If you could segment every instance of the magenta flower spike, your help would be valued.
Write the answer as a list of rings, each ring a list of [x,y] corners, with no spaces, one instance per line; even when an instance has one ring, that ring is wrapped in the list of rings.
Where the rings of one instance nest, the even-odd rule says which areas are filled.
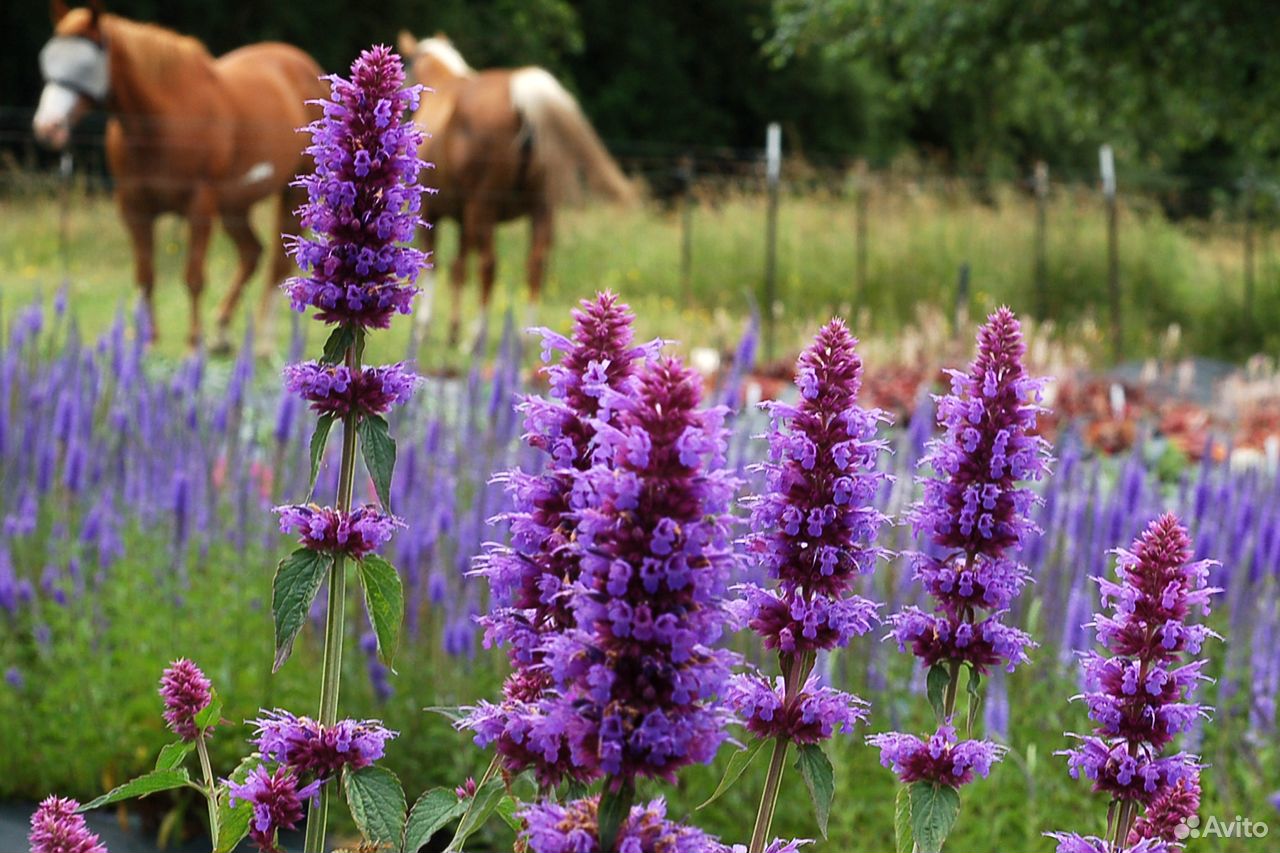
[[[396,737],[398,733],[387,729],[377,720],[341,720],[331,726],[324,726],[309,717],[297,717],[286,710],[262,711],[262,718],[252,721],[257,727],[256,745],[263,758],[287,767],[299,777],[310,776],[321,780],[329,778],[345,767],[355,771],[369,766],[383,757],[386,743]]]
[[[1164,753],[1174,738],[1210,715],[1211,709],[1193,700],[1206,660],[1198,657],[1206,639],[1218,636],[1205,625],[1188,622],[1193,612],[1208,613],[1211,597],[1222,590],[1209,586],[1210,560],[1193,561],[1194,549],[1184,526],[1174,514],[1165,514],[1151,523],[1129,549],[1117,549],[1117,581],[1096,577],[1106,611],[1098,613],[1091,625],[1108,656],[1092,651],[1081,655],[1086,688],[1076,699],[1083,702],[1096,726],[1090,735],[1077,737],[1081,744],[1065,751],[1071,776],[1089,778],[1095,792],[1106,794],[1110,800],[1105,837],[1055,833],[1059,853],[1091,849],[1120,851],[1147,845],[1155,851],[1180,840],[1175,830],[1199,808],[1201,764],[1196,756],[1183,752]]]
[[[195,721],[196,715],[211,703],[211,683],[193,662],[184,658],[175,661],[163,672],[159,691],[165,706],[164,717],[170,729],[185,741],[194,741],[201,735]]]
[[[277,842],[277,834],[280,829],[295,829],[303,816],[303,802],[318,802],[322,782],[317,780],[300,787],[296,776],[288,767],[280,766],[273,773],[261,764],[251,772],[244,783],[228,782],[230,804],[234,806],[241,801],[251,804],[253,811],[248,835],[264,853],[283,853]]]
[[[31,853],[108,853],[107,848],[100,842],[99,837],[88,829],[84,817],[77,811],[81,805],[74,799],[51,796],[42,801],[31,819],[29,839]]]

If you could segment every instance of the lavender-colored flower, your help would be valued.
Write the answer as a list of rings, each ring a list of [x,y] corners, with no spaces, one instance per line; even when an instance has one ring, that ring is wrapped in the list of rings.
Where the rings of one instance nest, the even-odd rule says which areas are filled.
[[[783,676],[778,676],[773,684],[763,677],[752,675],[735,676],[725,699],[742,716],[749,731],[761,738],[780,738],[796,744],[815,744],[829,739],[838,732],[851,732],[856,723],[866,721],[867,703],[855,696],[818,684],[817,676],[810,676],[801,689],[788,701]]]
[[[315,504],[278,506],[274,510],[279,515],[280,532],[299,534],[301,546],[315,551],[332,554],[344,554],[357,560],[380,548],[390,540],[395,530],[405,526],[400,519],[382,512],[374,505],[364,505],[345,513],[330,507],[322,507]]]
[[[409,314],[418,275],[427,259],[423,253],[407,245],[420,224],[421,192],[416,180],[423,165],[417,155],[423,136],[410,118],[419,100],[420,86],[404,87],[404,72],[400,58],[387,47],[379,46],[363,52],[351,67],[351,80],[330,76],[331,98],[323,102],[324,116],[308,126],[313,141],[306,151],[315,159],[315,171],[296,181],[308,191],[308,202],[300,209],[302,226],[314,230],[316,237],[288,237],[288,249],[306,275],[289,279],[284,286],[296,311],[314,307],[320,321],[386,328],[393,313]]]
[[[892,732],[868,736],[867,743],[880,749],[882,765],[891,769],[905,785],[924,780],[957,788],[972,781],[976,775],[986,778],[993,763],[1001,759],[1007,750],[1001,745],[985,740],[958,740],[954,726],[948,722],[940,726],[934,734],[926,741],[914,735]]]
[[[10,666],[5,672],[4,677],[5,683],[10,687],[16,690],[22,689],[25,685],[25,678],[21,670],[16,666]]]
[[[263,716],[253,722],[257,727],[256,745],[263,758],[289,767],[299,777],[309,774],[322,779],[332,776],[345,766],[356,770],[369,766],[383,757],[386,742],[396,737],[398,733],[387,729],[377,720],[341,720],[331,726],[323,726],[309,717],[297,717],[286,710],[262,711]]]
[[[286,389],[310,403],[310,408],[319,413],[343,417],[352,412],[364,416],[385,414],[393,405],[405,403],[422,381],[421,377],[409,370],[401,363],[376,367],[366,367],[353,376],[351,369],[344,365],[331,365],[310,361],[285,366],[284,375]]]
[[[1082,836],[1072,833],[1045,833],[1057,841],[1056,853],[1174,853],[1182,847],[1169,844],[1162,839],[1154,838],[1144,839],[1133,844],[1117,845],[1110,841],[1093,836]]]
[[[160,684],[160,693],[165,705],[164,717],[170,729],[185,741],[193,741],[201,735],[195,721],[196,715],[210,704],[211,698],[211,683],[192,661],[184,658],[175,661],[164,671]]]
[[[526,826],[519,837],[530,853],[600,853],[598,834],[598,797],[573,801],[564,805],[549,801],[528,807],[518,814]],[[660,798],[652,801],[646,806],[635,806],[620,826],[614,848],[619,853],[729,853],[731,849],[697,828],[667,820],[665,802]],[[781,853],[795,850],[793,846],[776,848]]]
[[[263,853],[282,853],[275,840],[278,829],[294,829],[302,818],[304,801],[311,800],[313,805],[318,803],[322,780],[316,780],[299,788],[299,780],[291,769],[281,766],[271,773],[264,765],[258,765],[241,784],[228,779],[229,801],[233,807],[239,802],[251,803],[253,812],[249,835]]]
[[[83,815],[76,813],[81,804],[73,799],[50,796],[40,803],[30,822],[29,840],[31,853],[107,853],[107,849],[95,834],[88,829]]]
[[[1174,736],[1191,728],[1199,718],[1208,718],[1210,710],[1192,700],[1205,662],[1183,657],[1198,654],[1203,642],[1212,632],[1186,621],[1194,609],[1207,614],[1211,596],[1219,590],[1208,585],[1212,560],[1193,561],[1194,548],[1179,518],[1167,513],[1151,523],[1129,550],[1117,549],[1118,582],[1097,577],[1103,603],[1111,613],[1099,613],[1092,624],[1100,642],[1111,654],[1107,657],[1093,652],[1082,656],[1086,690],[1077,698],[1085,703],[1096,725],[1093,734],[1080,738],[1080,746],[1065,751],[1071,776],[1091,779],[1094,791],[1108,794],[1111,799],[1147,808],[1140,822],[1137,808],[1122,807],[1116,838],[1172,840],[1174,827],[1198,807],[1200,765],[1196,757],[1185,752],[1161,755]]]

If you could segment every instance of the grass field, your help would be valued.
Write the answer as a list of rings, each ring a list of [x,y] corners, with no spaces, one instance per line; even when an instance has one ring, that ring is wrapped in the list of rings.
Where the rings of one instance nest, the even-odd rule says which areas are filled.
[[[1022,313],[1033,313],[1038,303],[1034,277],[1035,214],[1030,201],[1010,190],[999,194],[995,205],[980,205],[961,192],[874,192],[868,204],[867,285],[856,293],[855,208],[851,200],[824,195],[784,197],[779,218],[777,356],[795,350],[820,320],[835,312],[849,316],[864,337],[893,336],[923,302],[953,310],[960,265],[970,266],[970,315],[1007,303]],[[757,197],[740,196],[697,207],[693,216],[692,275],[686,291],[680,277],[681,217],[646,205],[632,209],[585,207],[562,212],[544,300],[535,310],[522,284],[527,232],[522,224],[505,225],[499,232],[499,271],[490,318],[516,306],[518,321],[557,323],[576,300],[598,288],[613,288],[635,307],[643,334],[680,338],[683,344],[728,348],[741,332],[742,319],[759,299],[764,269],[764,201]],[[1257,284],[1252,311],[1243,306],[1243,254],[1238,227],[1230,224],[1173,225],[1148,205],[1121,209],[1120,250],[1127,355],[1156,352],[1167,342],[1170,325],[1177,325],[1183,351],[1233,358],[1277,349],[1280,337],[1280,275],[1275,240],[1263,231],[1257,239]],[[1046,313],[1063,334],[1104,358],[1110,351],[1107,306],[1105,223],[1099,202],[1091,192],[1060,190],[1048,210]],[[114,206],[106,197],[75,192],[68,207],[66,263],[77,313],[91,335],[105,328],[118,308],[134,299],[131,252]],[[62,279],[59,202],[47,192],[13,194],[0,202],[0,291],[9,307],[52,292]],[[181,280],[186,241],[182,221],[169,217],[157,227],[159,354],[177,356],[186,348],[187,296]],[[235,265],[230,241],[218,232],[211,249],[203,311],[209,326]],[[473,282],[465,293],[464,324],[474,329],[478,315],[477,288]],[[385,346],[400,354],[407,343],[410,323],[400,320]],[[453,255],[454,231],[448,222],[442,228],[440,267],[446,267]],[[261,272],[247,293],[234,334],[242,335],[244,314],[263,287]],[[256,211],[264,243],[270,239],[270,211],[264,205]],[[457,362],[459,354],[434,347],[426,361]],[[436,298],[437,318],[447,312],[448,289],[442,279]],[[281,298],[275,305],[277,319],[286,312]],[[273,325],[282,337],[287,323]]]

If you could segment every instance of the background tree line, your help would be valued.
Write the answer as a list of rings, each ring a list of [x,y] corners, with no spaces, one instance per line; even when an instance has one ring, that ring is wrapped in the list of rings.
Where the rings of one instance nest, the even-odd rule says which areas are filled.
[[[845,162],[860,156],[880,165],[908,153],[942,170],[994,178],[1023,177],[1036,158],[1051,162],[1059,176],[1083,177],[1095,174],[1097,144],[1111,142],[1130,176],[1175,175],[1174,194],[1234,186],[1251,169],[1265,174],[1280,152],[1280,48],[1275,7],[1266,0],[1149,0],[988,0],[978,3],[926,0],[669,0],[625,4],[607,0],[387,0],[377,3],[325,0],[262,2],[255,0],[116,0],[107,5],[124,15],[157,22],[200,37],[216,55],[251,40],[281,39],[308,49],[326,69],[341,70],[360,48],[374,41],[392,42],[401,26],[422,34],[446,31],[475,67],[540,64],[551,68],[580,96],[588,113],[616,152],[635,161],[670,158],[684,148],[749,156],[760,147],[766,122],[782,122],[788,150],[818,162]],[[6,57],[0,100],[7,110],[5,142],[13,145],[40,92],[36,55],[50,31],[46,5],[38,0],[12,0],[5,5],[0,54]]]

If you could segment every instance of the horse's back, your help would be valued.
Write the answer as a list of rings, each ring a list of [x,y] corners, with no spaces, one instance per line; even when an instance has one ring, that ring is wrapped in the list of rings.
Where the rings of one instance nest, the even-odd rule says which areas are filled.
[[[264,184],[280,186],[301,169],[303,140],[296,130],[318,116],[318,107],[305,103],[325,96],[327,90],[320,78],[323,71],[307,53],[293,46],[277,42],[263,42],[238,48],[218,58],[214,64],[219,77],[235,103],[237,122],[234,169],[222,194],[227,207],[247,203],[263,194]]]

